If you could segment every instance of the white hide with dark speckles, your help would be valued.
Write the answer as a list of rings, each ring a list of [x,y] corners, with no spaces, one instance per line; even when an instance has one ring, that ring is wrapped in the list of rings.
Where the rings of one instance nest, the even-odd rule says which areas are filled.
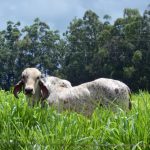
[[[59,109],[68,109],[83,113],[83,114],[88,115],[92,113],[96,106],[100,105],[107,106],[117,105],[121,107],[122,109],[127,110],[129,109],[130,103],[130,91],[128,86],[122,82],[116,80],[104,78],[100,78],[91,82],[89,82],[76,86],[68,88],[53,86],[49,86],[50,95],[49,95],[48,99],[47,99],[50,105],[53,105],[58,106]]]

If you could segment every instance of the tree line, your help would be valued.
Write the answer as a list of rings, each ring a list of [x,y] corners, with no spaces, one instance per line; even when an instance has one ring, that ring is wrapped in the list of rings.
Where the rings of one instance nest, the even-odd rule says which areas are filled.
[[[130,9],[128,8],[124,9],[122,18],[117,18],[112,25],[110,22],[111,16],[105,15],[102,21],[96,13],[90,10],[86,11],[82,18],[74,18],[69,25],[66,32],[61,36],[59,32],[50,29],[49,25],[37,18],[34,21],[32,25],[29,25],[22,28],[20,26],[20,22],[15,23],[8,20],[6,29],[0,31],[0,88],[7,90],[19,80],[22,70],[27,67],[38,67],[43,73],[56,76],[67,79],[74,85],[93,80],[97,78],[104,77],[121,80],[130,86],[132,90],[136,90],[141,89],[150,90],[150,6],[149,4],[142,15],[141,15],[137,9]]]

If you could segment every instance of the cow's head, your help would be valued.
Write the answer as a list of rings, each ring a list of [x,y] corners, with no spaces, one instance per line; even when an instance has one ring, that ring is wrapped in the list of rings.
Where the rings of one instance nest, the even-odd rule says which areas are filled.
[[[42,99],[46,99],[49,95],[49,92],[44,82],[43,82],[41,73],[38,69],[34,68],[27,68],[22,72],[21,79],[16,85],[15,85],[13,93],[14,93],[14,96],[18,98],[18,93],[23,90],[24,94],[29,97],[33,96],[34,95],[38,95],[38,94],[40,95]]]

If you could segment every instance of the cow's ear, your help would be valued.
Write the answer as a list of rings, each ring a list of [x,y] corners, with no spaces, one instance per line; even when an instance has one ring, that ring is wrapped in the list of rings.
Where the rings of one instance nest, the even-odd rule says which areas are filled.
[[[49,91],[47,87],[43,81],[42,82],[42,78],[39,82],[39,85],[41,90],[42,100],[46,99],[46,97],[47,99],[49,95]]]
[[[24,82],[22,80],[18,82],[14,87],[13,93],[16,98],[18,98],[18,93],[20,93],[24,85]]]

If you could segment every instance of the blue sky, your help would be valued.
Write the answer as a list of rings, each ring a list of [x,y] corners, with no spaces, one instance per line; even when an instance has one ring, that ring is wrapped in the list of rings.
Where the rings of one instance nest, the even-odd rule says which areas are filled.
[[[58,30],[61,32],[65,32],[67,28],[67,27],[72,20],[72,19],[76,17],[79,18],[83,17],[85,11],[89,9],[93,11],[99,16],[101,20],[105,14],[109,14],[112,18],[112,23],[116,18],[124,16],[123,15],[123,9],[126,8],[135,8],[139,9],[139,10],[142,15],[144,11],[147,7],[150,2],[149,0],[0,0],[0,29],[4,29],[6,26],[6,22],[10,20],[15,22],[20,21],[22,25],[23,26],[32,24],[34,19],[38,17],[40,18],[40,20],[45,22],[54,30]]]

